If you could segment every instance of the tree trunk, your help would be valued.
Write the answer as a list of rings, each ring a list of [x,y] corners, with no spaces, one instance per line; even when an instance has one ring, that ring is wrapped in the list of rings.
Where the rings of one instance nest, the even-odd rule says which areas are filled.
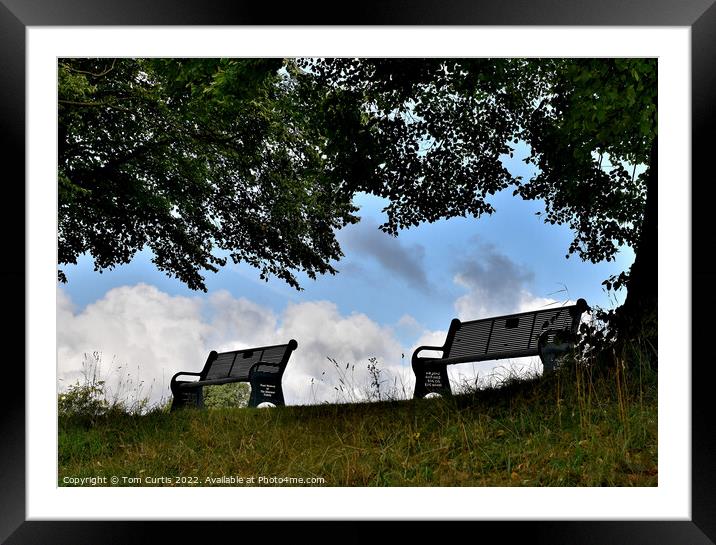
[[[658,160],[657,137],[652,144],[647,181],[647,193],[644,217],[638,244],[635,249],[635,260],[631,268],[627,286],[627,297],[622,307],[617,311],[619,334],[623,341],[642,340],[652,344],[655,352],[657,345],[658,258]]]

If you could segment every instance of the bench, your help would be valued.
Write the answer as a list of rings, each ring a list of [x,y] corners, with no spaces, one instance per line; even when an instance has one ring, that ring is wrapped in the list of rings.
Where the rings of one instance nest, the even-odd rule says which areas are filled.
[[[211,351],[201,372],[178,372],[171,378],[170,387],[173,397],[171,410],[187,407],[203,408],[203,387],[237,382],[249,382],[251,390],[248,406],[255,407],[264,402],[269,402],[275,405],[285,405],[284,401],[281,380],[291,354],[297,347],[297,342],[292,339],[287,344],[239,350],[219,353]],[[177,380],[179,376],[199,376],[198,380],[192,381]]]
[[[539,355],[546,373],[554,370],[557,358],[573,348],[582,314],[589,309],[585,299],[580,299],[573,305],[464,322],[453,318],[443,346],[420,346],[413,353],[411,363],[416,379],[414,398],[421,398],[431,393],[450,395],[451,391],[446,365]],[[419,352],[430,350],[443,352],[439,357],[419,357]]]

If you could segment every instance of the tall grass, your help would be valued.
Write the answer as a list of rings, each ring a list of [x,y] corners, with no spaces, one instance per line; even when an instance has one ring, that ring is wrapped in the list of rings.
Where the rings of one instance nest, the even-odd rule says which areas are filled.
[[[60,417],[59,456],[60,486],[64,478],[101,475],[191,477],[171,484],[209,486],[222,485],[206,478],[227,475],[321,478],[326,486],[655,486],[658,482],[657,451],[657,370],[637,351],[605,354],[587,361],[568,361],[554,374],[526,378],[507,374],[493,387],[466,388],[458,395],[432,400],[402,400],[388,396],[395,384],[385,381],[382,373],[368,374],[368,380],[351,384],[355,369],[333,360],[332,364],[342,381],[334,392],[345,401],[373,399],[373,403],[322,404],[271,409],[218,409],[207,411],[151,412],[147,414],[107,413],[90,420]]]
[[[161,409],[167,405],[167,399],[163,398],[154,405],[150,405],[151,392],[155,385],[153,380],[148,387],[140,378],[140,368],[133,372],[113,358],[109,365],[109,369],[105,369],[102,352],[97,351],[84,354],[80,372],[81,378],[61,389],[58,395],[58,414],[62,417],[86,417],[95,418],[109,413],[142,414]]]
[[[317,379],[313,378],[310,383],[311,389],[310,399],[312,404],[327,403],[339,404],[405,400],[412,396],[412,388],[408,386],[407,382],[402,374],[387,373],[377,358],[373,357],[368,358],[364,374],[360,368],[356,371],[356,363],[343,363],[332,357],[327,357],[328,365]],[[320,399],[317,390],[318,384],[329,387],[333,394],[331,399]]]

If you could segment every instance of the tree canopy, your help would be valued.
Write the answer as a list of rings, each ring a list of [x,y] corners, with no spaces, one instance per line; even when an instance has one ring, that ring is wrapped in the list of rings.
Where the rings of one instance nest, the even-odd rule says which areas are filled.
[[[648,168],[649,156],[656,133],[656,64],[654,59],[330,59],[302,62],[309,71],[317,72],[319,84],[335,93],[352,93],[363,112],[370,145],[362,145],[368,184],[359,188],[389,198],[387,231],[445,217],[494,212],[485,197],[512,185],[523,198],[546,201],[545,222],[570,224],[576,235],[569,251],[595,262],[612,258],[621,244],[637,245],[646,195]],[[522,141],[531,147],[526,161],[538,167],[536,176],[529,180],[513,177],[502,164],[501,156],[512,153],[512,145]]]
[[[342,256],[333,231],[357,220],[349,198],[340,191],[342,180],[328,169],[316,143],[319,135],[304,112],[306,106],[293,90],[291,79],[278,73],[282,60],[172,59],[60,59],[59,64],[59,240],[58,263],[74,263],[81,254],[90,253],[97,271],[127,262],[146,245],[152,250],[156,266],[194,289],[205,289],[202,271],[216,271],[229,257],[236,262],[244,261],[260,269],[262,277],[273,274],[298,287],[294,271],[303,270],[310,276],[336,272],[329,262]]]
[[[656,59],[430,59],[59,59],[59,264],[73,263],[84,253],[92,254],[97,271],[125,262],[146,245],[152,250],[157,267],[196,289],[205,289],[202,271],[215,271],[230,258],[257,266],[263,279],[273,274],[299,289],[295,271],[305,271],[309,277],[336,272],[331,262],[343,256],[334,232],[358,219],[351,198],[360,191],[388,198],[386,233],[442,218],[493,213],[488,197],[509,187],[520,197],[545,201],[544,222],[570,225],[576,237],[567,251],[594,262],[613,259],[622,244],[655,258],[655,234],[648,244],[642,240],[646,231],[655,231],[655,212],[645,219],[649,199],[655,211],[656,75]],[[522,141],[530,148],[525,161],[538,168],[529,180],[512,176],[501,161]],[[610,288],[627,282],[627,273],[605,281]]]

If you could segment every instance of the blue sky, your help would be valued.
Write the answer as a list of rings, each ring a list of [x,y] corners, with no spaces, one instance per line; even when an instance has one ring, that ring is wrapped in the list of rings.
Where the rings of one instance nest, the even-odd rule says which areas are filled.
[[[290,301],[329,300],[335,302],[343,313],[362,312],[383,324],[395,323],[406,313],[430,328],[440,328],[454,316],[453,301],[465,292],[465,288],[454,283],[454,277],[471,261],[479,263],[493,254],[502,255],[522,271],[523,285],[535,295],[559,300],[585,298],[590,304],[610,308],[614,303],[614,294],[608,295],[600,285],[604,279],[629,267],[635,256],[629,247],[623,247],[615,262],[594,264],[581,261],[575,254],[566,260],[566,251],[574,235],[567,226],[545,224],[536,213],[545,210],[542,201],[526,201],[512,195],[512,189],[507,189],[489,199],[497,211],[494,215],[478,218],[453,218],[401,231],[398,237],[389,236],[377,228],[387,218],[382,209],[388,201],[370,195],[358,194],[354,201],[360,208],[361,221],[338,232],[338,238],[346,256],[334,264],[340,274],[320,276],[315,281],[300,272],[298,276],[304,290],[299,292],[278,279],[260,280],[256,269],[244,264],[235,265],[231,262],[217,274],[206,273],[208,292],[224,289],[236,296],[245,296],[278,312]],[[151,284],[172,295],[200,295],[157,270],[151,262],[151,251],[138,253],[131,263],[100,274],[93,271],[91,258],[84,255],[76,266],[64,266],[70,283],[61,286],[80,309],[98,299],[111,288],[143,282]],[[529,175],[527,167],[516,159],[508,160],[508,168],[515,174]]]
[[[59,285],[63,320],[58,320],[60,368],[66,381],[77,376],[80,355],[97,349],[139,369],[157,383],[165,394],[169,376],[179,370],[198,370],[203,361],[202,353],[220,346],[257,345],[287,341],[286,335],[300,333],[298,353],[304,348],[303,372],[295,375],[294,402],[307,402],[306,383],[321,374],[327,356],[363,360],[375,352],[409,383],[410,373],[405,369],[412,348],[420,344],[440,344],[451,318],[471,319],[537,308],[551,302],[585,298],[590,304],[608,308],[614,307],[614,295],[609,296],[600,284],[605,278],[628,268],[634,258],[630,248],[623,248],[615,262],[594,264],[565,255],[573,234],[567,226],[545,224],[536,212],[543,211],[543,203],[514,197],[509,189],[491,197],[496,213],[478,218],[452,218],[402,231],[394,238],[377,229],[385,218],[382,199],[362,194],[355,196],[361,221],[337,233],[346,257],[334,265],[341,272],[311,280],[299,273],[304,290],[299,292],[274,277],[267,282],[258,279],[258,271],[244,264],[230,265],[206,278],[208,293],[194,292],[154,268],[149,251],[138,254],[130,264],[100,274],[93,271],[91,259],[85,255],[76,266],[64,267],[69,283]],[[196,333],[197,351],[190,347],[170,358],[158,350],[151,363],[136,361],[156,349],[148,343],[174,343],[173,335],[181,336],[183,342]],[[516,158],[505,163],[514,175],[529,176],[527,166]],[[327,339],[329,326],[338,328]],[[220,316],[230,316],[222,324]]]

